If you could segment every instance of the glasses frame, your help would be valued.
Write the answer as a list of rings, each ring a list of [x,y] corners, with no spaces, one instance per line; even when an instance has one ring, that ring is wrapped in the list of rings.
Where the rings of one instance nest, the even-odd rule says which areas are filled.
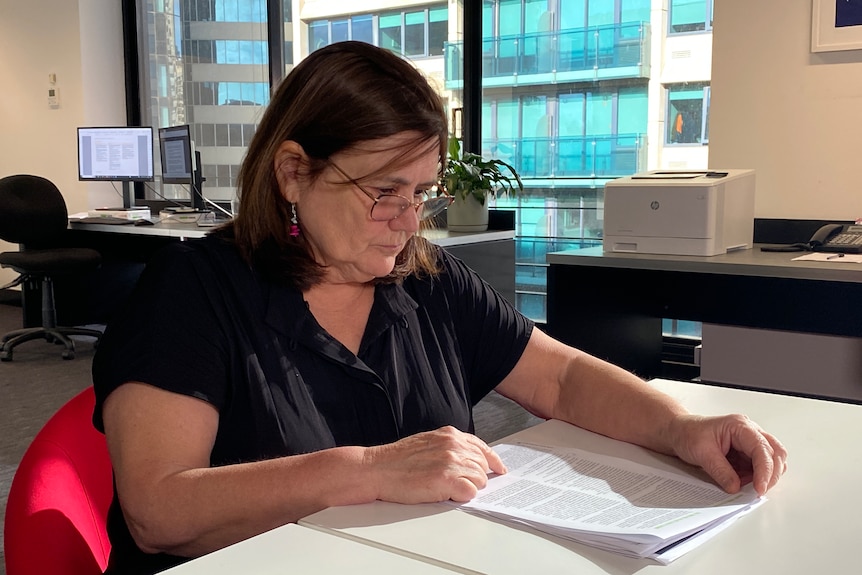
[[[442,190],[442,195],[435,196],[421,202],[413,203],[407,197],[397,194],[393,194],[381,193],[376,195],[368,190],[356,180],[350,176],[332,160],[327,161],[334,169],[350,183],[355,186],[373,201],[369,216],[374,221],[391,221],[396,219],[402,215],[408,208],[412,206],[418,215],[421,208],[430,201],[436,202],[440,200],[445,200],[445,206],[441,202],[440,207],[428,213],[419,216],[419,221],[425,221],[439,214],[450,205],[452,204],[455,198],[447,193],[442,184],[438,182],[436,186],[438,190]],[[374,211],[380,200],[385,197],[397,198],[403,206],[398,214],[391,218],[379,219],[374,217]]]

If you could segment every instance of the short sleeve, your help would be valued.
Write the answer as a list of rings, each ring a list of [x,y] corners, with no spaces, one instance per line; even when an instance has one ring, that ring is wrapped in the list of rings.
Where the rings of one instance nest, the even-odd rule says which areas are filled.
[[[97,350],[93,364],[93,380],[97,401],[93,423],[102,430],[101,408],[108,395],[126,382],[141,382],[174,392],[202,399],[221,409],[228,391],[227,346],[226,337],[218,319],[225,316],[224,305],[212,287],[218,284],[214,267],[207,256],[184,242],[168,246],[156,255],[143,272],[135,289],[121,311],[110,322]]]
[[[492,390],[511,372],[525,350],[534,326],[533,322],[520,313],[514,306],[457,257],[443,251],[441,256],[445,271],[440,277],[440,282],[447,294],[449,307],[455,328],[464,368],[474,404]]]

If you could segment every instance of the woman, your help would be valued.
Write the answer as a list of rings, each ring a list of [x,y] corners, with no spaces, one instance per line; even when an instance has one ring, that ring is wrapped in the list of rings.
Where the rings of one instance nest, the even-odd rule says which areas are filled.
[[[93,364],[98,402],[93,421],[106,433],[115,473],[116,494],[108,522],[113,549],[109,572],[151,573],[328,507],[380,500],[407,503],[471,499],[486,482],[488,473],[505,473],[501,460],[473,434],[471,407],[493,388],[541,417],[562,419],[595,431],[679,457],[706,470],[724,488],[732,492],[751,479],[760,494],[775,484],[785,467],[786,452],[778,441],[741,415],[699,418],[629,373],[547,337],[459,261],[416,236],[422,222],[450,203],[434,192],[444,158],[448,127],[440,100],[415,68],[390,53],[366,44],[349,42],[324,47],[301,62],[278,88],[250,146],[239,179],[243,202],[237,219],[204,239],[171,246],[148,266],[125,312],[108,327]]]

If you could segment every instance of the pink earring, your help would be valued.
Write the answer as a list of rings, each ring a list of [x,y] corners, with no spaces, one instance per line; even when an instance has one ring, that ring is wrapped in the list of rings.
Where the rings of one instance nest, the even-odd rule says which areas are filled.
[[[296,209],[295,204],[291,203],[291,215],[290,236],[295,237],[299,236],[300,230],[298,224]]]

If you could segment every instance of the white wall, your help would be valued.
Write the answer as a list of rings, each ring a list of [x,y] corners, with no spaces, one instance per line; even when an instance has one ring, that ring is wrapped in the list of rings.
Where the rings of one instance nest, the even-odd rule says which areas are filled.
[[[105,202],[116,203],[117,197],[108,183],[88,184],[77,181],[77,152],[76,127],[83,125],[125,125],[123,56],[120,3],[115,0],[0,0],[0,77],[3,81],[0,105],[0,177],[20,173],[36,174],[47,178],[56,184],[63,194],[70,212],[84,211]],[[60,98],[60,109],[50,109],[47,101],[48,73],[56,74]],[[16,276],[9,270],[0,270],[0,286]],[[0,250],[15,249],[8,244],[0,242]]]
[[[51,180],[63,191],[68,204],[86,204],[79,193],[76,178],[76,144],[75,129],[83,117],[80,38],[77,2],[65,2],[61,0],[33,0],[26,2],[15,0],[0,0],[0,54],[0,75],[3,79],[3,97],[0,101],[0,134],[0,159],[3,175],[29,173],[43,176]],[[60,99],[60,109],[49,109],[47,99],[48,73],[56,73]]]
[[[862,51],[810,53],[812,1],[808,0],[716,0],[715,5],[709,162],[711,168],[755,168],[757,172],[756,217],[815,219],[854,219],[862,216],[862,152],[859,147],[862,136]]]
[[[118,0],[78,0],[79,12],[83,115],[80,126],[127,126],[125,96],[125,72],[121,4]],[[81,182],[78,187],[87,202],[71,212],[110,205],[123,205],[117,190],[122,190],[121,185],[99,182]],[[77,165],[77,146],[75,160]]]

